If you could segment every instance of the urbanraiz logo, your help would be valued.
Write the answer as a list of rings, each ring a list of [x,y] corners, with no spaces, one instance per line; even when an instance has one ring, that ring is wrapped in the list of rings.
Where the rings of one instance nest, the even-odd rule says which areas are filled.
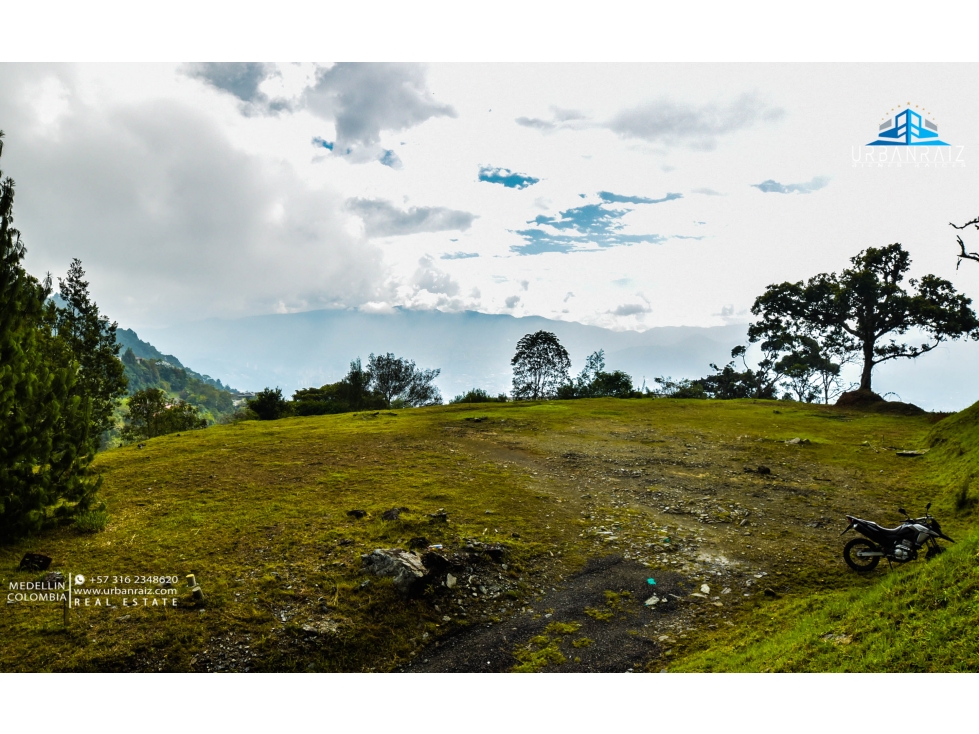
[[[915,105],[915,109],[911,109],[910,101],[907,107],[895,115],[884,120],[879,126],[878,138],[866,145],[873,146],[948,146],[949,144],[939,139],[937,124],[923,115],[930,116],[930,113]],[[889,111],[893,113],[899,106]]]

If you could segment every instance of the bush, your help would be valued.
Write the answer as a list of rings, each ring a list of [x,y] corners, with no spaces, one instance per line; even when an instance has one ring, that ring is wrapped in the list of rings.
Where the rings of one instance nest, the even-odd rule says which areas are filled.
[[[479,388],[472,388],[467,393],[457,396],[450,400],[450,404],[469,403],[504,402],[508,400],[506,393],[500,393],[498,396],[494,397],[484,390]]]

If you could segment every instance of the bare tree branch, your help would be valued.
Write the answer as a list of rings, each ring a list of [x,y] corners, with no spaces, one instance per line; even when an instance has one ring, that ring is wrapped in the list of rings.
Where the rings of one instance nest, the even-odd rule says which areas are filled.
[[[961,237],[957,235],[956,237],[960,250],[958,257],[956,269],[957,270],[963,259],[968,259],[979,262],[979,252],[968,252]],[[978,217],[960,226],[950,222],[949,225],[958,230],[966,229],[970,226],[974,226],[979,230],[979,217]]]

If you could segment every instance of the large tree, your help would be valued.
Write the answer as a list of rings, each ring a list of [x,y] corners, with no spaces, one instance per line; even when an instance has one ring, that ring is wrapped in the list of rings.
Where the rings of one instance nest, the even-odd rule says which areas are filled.
[[[786,352],[805,337],[816,340],[843,355],[856,354],[863,362],[859,389],[872,390],[872,371],[877,364],[897,358],[915,358],[930,351],[944,341],[969,335],[979,340],[979,321],[970,306],[972,300],[956,292],[951,283],[934,275],[908,279],[909,291],[901,285],[911,265],[910,256],[898,242],[881,248],[868,248],[851,258],[852,266],[838,274],[819,274],[805,282],[786,282],[768,287],[752,306],[752,313],[761,318],[749,328],[749,339],[783,343]],[[927,342],[914,344],[899,338],[914,330],[924,334]]]
[[[560,386],[569,381],[570,358],[567,352],[553,333],[541,330],[532,334],[527,334],[518,341],[516,353],[511,361],[513,372],[512,382],[514,399],[539,400],[554,396]]]
[[[94,454],[89,422],[89,402],[74,392],[78,367],[64,341],[53,332],[56,319],[55,306],[47,300],[51,293],[50,277],[42,283],[27,273],[21,264],[26,251],[19,232],[13,227],[14,181],[0,176],[0,544],[18,536],[40,530],[52,516],[67,517],[90,506],[100,482],[88,469]]]
[[[383,355],[370,354],[366,371],[369,377],[369,387],[383,397],[388,408],[396,399],[403,405],[413,407],[436,404],[441,404],[441,395],[437,387],[433,384],[434,380],[440,373],[440,369],[428,370],[418,369],[413,361],[397,357],[391,353]]]

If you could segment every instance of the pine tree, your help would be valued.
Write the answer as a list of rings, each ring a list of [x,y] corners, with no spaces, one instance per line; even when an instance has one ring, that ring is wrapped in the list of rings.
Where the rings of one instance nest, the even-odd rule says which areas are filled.
[[[119,400],[126,393],[127,381],[119,354],[120,346],[116,340],[117,323],[109,321],[107,317],[99,313],[98,305],[90,299],[87,282],[83,280],[85,273],[78,258],[74,258],[71,263],[66,280],[59,279],[60,293],[64,305],[57,309],[57,333],[65,342],[80,366],[75,393],[91,402],[91,420],[93,436],[97,440],[114,426],[113,414]]]

